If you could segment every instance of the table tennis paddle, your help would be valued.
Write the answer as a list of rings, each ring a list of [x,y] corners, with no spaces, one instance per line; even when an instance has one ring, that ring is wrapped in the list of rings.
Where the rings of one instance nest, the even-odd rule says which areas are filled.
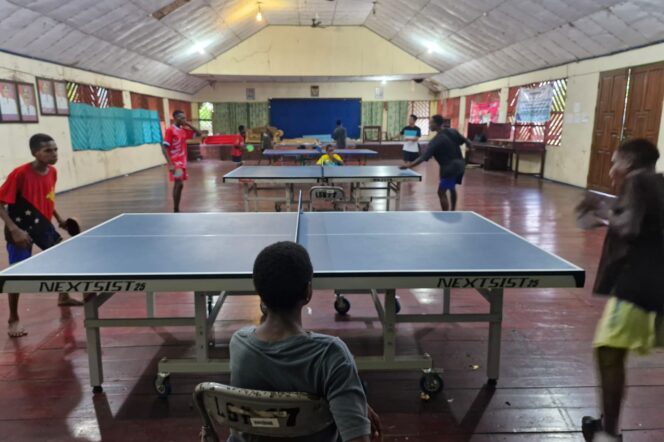
[[[73,218],[68,218],[64,223],[64,227],[65,229],[69,234],[71,237],[78,235],[81,231],[80,225],[79,224],[77,220]]]

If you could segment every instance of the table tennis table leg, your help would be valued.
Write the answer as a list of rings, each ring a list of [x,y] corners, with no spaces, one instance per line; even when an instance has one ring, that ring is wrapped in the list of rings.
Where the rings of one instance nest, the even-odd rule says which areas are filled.
[[[154,318],[155,314],[155,296],[154,292],[146,292],[146,301],[147,317],[150,318]]]
[[[292,207],[293,197],[294,193],[293,184],[288,184],[286,187],[287,211],[290,212]]]
[[[386,186],[387,191],[386,206],[386,211],[390,212],[391,192],[391,186],[389,182],[388,182]]]
[[[101,393],[103,380],[103,371],[101,355],[100,330],[98,326],[90,326],[86,325],[86,333],[87,349],[89,364],[89,368],[90,384],[93,388],[93,393]],[[99,316],[98,294],[91,294],[84,305],[85,320],[97,320]]]
[[[245,212],[249,212],[249,184],[246,184],[242,186],[244,187],[243,188],[244,206]]]
[[[495,319],[490,320],[489,329],[488,355],[487,370],[487,374],[489,385],[495,385],[499,377],[500,369],[501,338],[502,326],[503,304],[503,289],[491,290],[488,298],[490,303],[490,313]]]
[[[384,346],[383,351],[383,358],[386,362],[395,360],[396,352],[396,289],[385,290],[385,306],[383,326],[383,342]]]
[[[194,320],[195,326],[195,346],[196,362],[207,362],[208,358],[208,338],[207,315],[207,292],[195,292],[195,298],[194,302],[195,316]]]
[[[397,182],[396,184],[395,182],[395,210],[400,210],[400,206],[401,200],[400,196],[401,192],[401,183]]]
[[[443,290],[443,314],[449,314],[450,312],[451,296],[451,289],[447,288]]]

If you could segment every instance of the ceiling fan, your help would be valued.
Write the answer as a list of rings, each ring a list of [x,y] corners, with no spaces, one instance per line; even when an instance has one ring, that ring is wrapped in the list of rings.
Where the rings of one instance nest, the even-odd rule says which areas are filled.
[[[316,13],[314,17],[311,20],[311,27],[314,28],[324,28],[327,26],[322,25],[322,21],[321,21],[318,13]]]
[[[314,17],[311,20],[311,27],[314,28],[326,28],[326,26],[323,26],[319,16],[317,12]],[[330,2],[336,1],[334,0],[326,0]],[[306,0],[305,3],[306,5]]]

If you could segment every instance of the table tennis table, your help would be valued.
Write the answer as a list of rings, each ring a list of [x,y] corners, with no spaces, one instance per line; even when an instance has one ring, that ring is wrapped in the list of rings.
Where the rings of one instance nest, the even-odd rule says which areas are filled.
[[[531,289],[584,286],[585,270],[539,248],[482,216],[470,212],[302,212],[284,213],[123,214],[0,272],[0,292],[96,292],[85,302],[85,324],[91,386],[94,392],[102,391],[103,377],[100,332],[101,327],[147,327],[174,326],[189,327],[195,336],[195,357],[187,359],[161,359],[155,388],[162,394],[170,390],[170,373],[228,373],[229,360],[211,358],[209,352],[210,330],[228,296],[253,294],[252,270],[255,257],[264,247],[278,241],[295,241],[308,250],[314,267],[313,284],[317,296],[322,296],[319,290],[367,294],[372,297],[383,331],[383,351],[380,356],[356,357],[359,370],[429,370],[422,377],[423,385],[436,385],[432,359],[426,355],[397,355],[396,336],[398,324],[410,323],[488,322],[487,377],[492,384],[499,378],[503,290],[508,289]],[[442,312],[434,314],[397,314],[396,289],[440,288]],[[118,292],[147,292],[147,309],[144,317],[120,318],[100,318],[100,308]],[[193,292],[194,317],[160,317],[155,315],[154,292]],[[451,295],[470,296],[467,291],[457,292],[459,288],[476,290],[489,303],[489,313],[451,312]]]
[[[320,184],[329,185],[350,185],[349,204],[354,205],[357,210],[363,207],[367,210],[373,200],[387,200],[387,211],[392,207],[390,201],[394,200],[394,207],[397,211],[400,206],[401,184],[405,182],[418,182],[422,180],[421,175],[409,169],[403,170],[396,166],[296,166],[242,166],[223,176],[223,183],[243,183],[243,195],[245,211],[249,211],[252,202],[256,212],[260,201],[273,201],[278,211],[283,204],[289,212],[295,202],[295,186]],[[277,189],[283,192],[281,196],[268,196],[263,193]],[[380,195],[370,195],[378,191]]]
[[[325,153],[314,150],[300,149],[266,149],[262,155],[267,158],[270,164],[288,158],[294,161],[298,161],[303,162],[317,160]],[[369,158],[374,158],[378,156],[378,152],[367,149],[341,149],[333,151],[346,161],[352,158],[356,159],[361,164],[365,164]]]

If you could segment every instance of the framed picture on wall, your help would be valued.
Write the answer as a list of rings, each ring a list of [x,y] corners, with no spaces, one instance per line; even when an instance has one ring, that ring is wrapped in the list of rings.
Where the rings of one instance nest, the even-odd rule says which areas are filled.
[[[38,122],[38,115],[36,98],[34,85],[30,83],[17,83],[17,89],[19,106],[22,122]]]
[[[319,97],[319,86],[311,86],[310,91],[311,98],[312,97]]]
[[[54,89],[53,85],[53,81],[49,79],[37,78],[37,84],[39,99],[39,103],[42,115],[56,115],[57,111],[55,103]]]
[[[0,80],[0,122],[20,122],[20,115],[17,92],[16,86],[15,82]]]
[[[250,101],[251,101],[255,100],[255,88],[246,88],[246,99]]]
[[[69,115],[69,104],[66,87],[66,81],[53,81],[55,100],[56,107],[58,115]]]

